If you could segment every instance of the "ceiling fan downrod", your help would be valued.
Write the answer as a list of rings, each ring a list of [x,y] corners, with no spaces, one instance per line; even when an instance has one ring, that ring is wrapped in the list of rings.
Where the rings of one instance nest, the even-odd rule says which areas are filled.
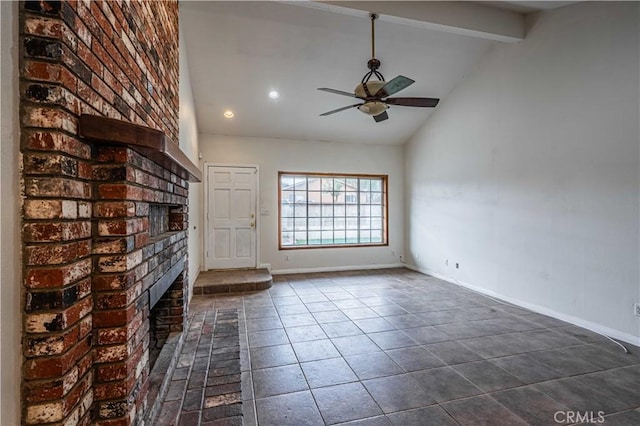
[[[371,55],[372,59],[375,58],[375,21],[378,17],[378,15],[374,13],[370,13],[371,23],[371,37],[372,49],[372,53]]]
[[[381,63],[375,56],[375,21],[378,17],[378,15],[374,13],[370,13],[371,23],[371,30],[372,52],[371,58],[368,62],[367,65],[370,70],[363,78],[361,81],[363,84],[369,81],[369,80],[373,74],[381,81],[385,81],[383,75],[378,71],[377,71],[381,64]]]

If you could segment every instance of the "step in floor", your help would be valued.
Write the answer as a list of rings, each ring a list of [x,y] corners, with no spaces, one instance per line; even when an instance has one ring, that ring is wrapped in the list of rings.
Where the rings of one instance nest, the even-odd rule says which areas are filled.
[[[230,293],[251,291],[262,290],[270,288],[272,284],[272,277],[269,271],[263,267],[259,269],[225,270],[202,271],[194,284],[194,294],[209,294]]]

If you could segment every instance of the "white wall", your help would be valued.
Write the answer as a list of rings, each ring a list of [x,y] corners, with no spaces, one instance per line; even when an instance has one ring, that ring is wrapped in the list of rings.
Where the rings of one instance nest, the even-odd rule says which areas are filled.
[[[20,343],[22,316],[20,311],[21,277],[20,254],[21,241],[20,236],[19,177],[18,173],[19,153],[18,100],[18,27],[18,2],[0,2],[0,56],[1,60],[0,73],[1,126],[0,141],[0,197],[2,201],[0,205],[0,230],[2,237],[0,241],[0,372],[1,378],[0,393],[1,397],[0,418],[3,425],[20,425],[20,391],[21,347]]]
[[[633,302],[640,302],[639,243],[639,18],[638,3],[596,3],[586,2],[533,16],[526,40],[516,45],[497,45],[456,89],[444,100],[423,128],[408,142],[405,151],[408,261],[423,270],[459,281],[504,298],[638,344],[640,333],[640,319],[632,315]]]
[[[332,270],[390,266],[399,264],[404,245],[403,230],[404,203],[403,194],[403,148],[399,146],[381,146],[273,139],[223,136],[200,134],[200,145],[205,161],[209,163],[251,164],[259,166],[259,209],[268,209],[269,215],[258,217],[259,247],[259,264],[270,264],[274,273],[321,270]],[[389,247],[307,249],[278,251],[277,221],[278,209],[277,203],[278,171],[387,174],[389,178]],[[289,261],[284,260],[285,256],[289,256]]]
[[[186,44],[184,41],[182,25],[180,20],[179,60],[180,65],[179,97],[180,101],[179,120],[179,146],[194,164],[199,165],[199,146],[195,107],[188,67]],[[202,255],[201,226],[202,212],[202,183],[189,183],[189,221],[188,244],[188,261],[190,296],[191,298],[193,286],[200,272]]]

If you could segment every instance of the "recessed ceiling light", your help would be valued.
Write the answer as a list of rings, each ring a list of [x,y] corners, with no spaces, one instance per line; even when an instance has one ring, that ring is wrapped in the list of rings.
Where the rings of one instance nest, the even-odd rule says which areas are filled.
[[[229,119],[234,117],[234,115],[233,111],[229,110],[226,110],[223,114],[225,118],[229,118]]]
[[[269,98],[273,99],[274,100],[279,98],[280,96],[279,92],[273,90],[269,92]]]

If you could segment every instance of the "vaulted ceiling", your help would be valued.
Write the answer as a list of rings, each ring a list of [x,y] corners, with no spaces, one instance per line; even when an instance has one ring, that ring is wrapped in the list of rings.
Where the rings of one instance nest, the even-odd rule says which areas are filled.
[[[524,36],[524,12],[559,6],[561,2],[321,2],[225,2],[181,1],[181,23],[186,43],[189,69],[200,132],[214,134],[373,144],[402,144],[434,113],[432,109],[392,106],[388,112],[391,119],[378,123],[355,108],[322,118],[320,113],[356,103],[353,98],[317,91],[320,86],[351,92],[368,70],[366,66],[371,52],[369,11],[379,13],[381,18],[376,22],[376,56],[382,63],[380,70],[387,80],[401,74],[417,81],[396,96],[438,97],[444,105],[452,88],[472,70],[475,63],[496,43],[515,43]],[[231,120],[223,117],[224,110],[232,110],[235,115]],[[267,96],[273,89],[281,95],[276,101]]]

